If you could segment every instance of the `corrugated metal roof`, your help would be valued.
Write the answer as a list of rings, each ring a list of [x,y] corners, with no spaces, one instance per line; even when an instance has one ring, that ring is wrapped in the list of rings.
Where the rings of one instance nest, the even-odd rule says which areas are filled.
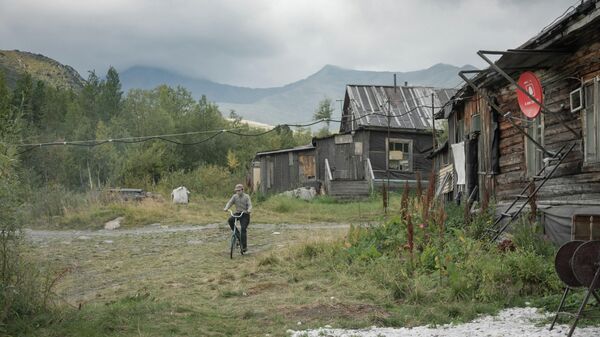
[[[269,151],[257,152],[256,155],[257,156],[269,155],[278,153],[295,152],[311,150],[313,150],[315,147],[311,144],[307,145],[298,146],[293,148],[282,149]]]
[[[405,87],[362,85],[347,85],[346,90],[346,97],[348,101],[343,104],[352,115],[352,121],[346,124],[342,124],[342,128],[356,129],[362,127],[388,127],[388,114],[390,117],[390,127],[395,128],[427,130],[432,128],[432,118],[431,95],[434,94],[434,107],[437,111],[456,93],[456,89],[450,89],[427,87]]]

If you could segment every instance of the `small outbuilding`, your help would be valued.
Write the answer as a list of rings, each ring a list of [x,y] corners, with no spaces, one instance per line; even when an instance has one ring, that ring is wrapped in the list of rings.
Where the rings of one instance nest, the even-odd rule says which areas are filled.
[[[315,147],[311,144],[292,148],[259,152],[256,155],[252,167],[252,182],[253,190],[266,194],[278,193],[295,189],[301,187],[314,187],[318,190],[318,186],[316,178]]]

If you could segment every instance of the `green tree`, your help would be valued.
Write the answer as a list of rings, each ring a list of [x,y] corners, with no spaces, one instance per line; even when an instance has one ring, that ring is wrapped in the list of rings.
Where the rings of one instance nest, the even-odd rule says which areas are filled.
[[[111,66],[107,72],[106,79],[99,82],[99,96],[98,101],[100,114],[103,121],[106,122],[121,112],[122,104],[122,98],[123,94],[120,79],[117,70]]]
[[[11,104],[11,96],[5,81],[4,77],[4,73],[0,70],[0,139],[5,139],[7,135],[13,128],[14,117],[12,113]]]
[[[334,109],[332,105],[332,100],[328,98],[325,98],[319,102],[318,106],[313,115],[314,120],[325,120],[325,125],[320,131],[320,135],[328,135],[329,133],[330,120],[332,116]]]

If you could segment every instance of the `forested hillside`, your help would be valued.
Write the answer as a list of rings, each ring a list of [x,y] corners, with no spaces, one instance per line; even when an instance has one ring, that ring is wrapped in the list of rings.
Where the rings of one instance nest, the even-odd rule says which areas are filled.
[[[14,88],[15,84],[23,75],[27,73],[35,80],[40,80],[55,87],[70,89],[77,91],[81,89],[85,81],[76,70],[55,60],[43,55],[34,53],[16,50],[0,50],[0,72],[4,72],[5,80],[10,88]]]
[[[199,174],[221,182],[224,178],[240,180],[244,178],[249,164],[256,151],[296,145],[310,141],[310,133],[294,132],[284,127],[260,136],[250,136],[265,130],[254,130],[237,122],[226,121],[216,106],[205,97],[195,100],[187,89],[160,86],[150,90],[131,90],[127,95],[122,91],[118,73],[111,67],[105,77],[99,77],[92,71],[80,91],[60,89],[41,81],[36,81],[28,73],[18,79],[13,91],[7,86],[4,76],[0,75],[0,117],[2,121],[1,138],[5,145],[2,152],[12,147],[20,160],[24,184],[31,188],[59,187],[71,190],[95,190],[107,187],[123,186],[153,189],[162,182],[177,184],[187,179],[198,184]],[[212,189],[204,184],[204,189]]]

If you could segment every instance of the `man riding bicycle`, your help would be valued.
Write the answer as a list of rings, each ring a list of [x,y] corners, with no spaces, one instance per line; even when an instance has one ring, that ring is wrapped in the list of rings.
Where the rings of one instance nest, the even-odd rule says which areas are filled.
[[[252,210],[252,204],[250,198],[248,194],[244,193],[244,188],[242,184],[237,184],[234,189],[235,194],[231,198],[224,207],[224,211],[228,211],[231,206],[235,204],[236,208],[236,215],[242,212],[244,212],[240,219],[241,229],[241,241],[242,249],[245,253],[247,249],[247,228],[249,224],[250,220],[250,214]],[[232,231],[234,230],[235,222],[235,218],[231,216],[228,220],[229,225]]]

